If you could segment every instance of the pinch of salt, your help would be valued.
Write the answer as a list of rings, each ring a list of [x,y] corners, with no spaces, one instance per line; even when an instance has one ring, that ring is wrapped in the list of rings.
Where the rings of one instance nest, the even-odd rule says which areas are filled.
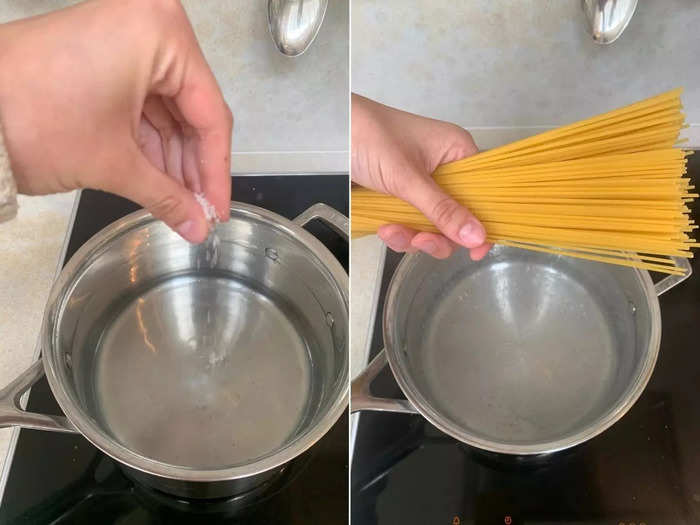
[[[202,193],[195,193],[195,198],[202,208],[206,219],[211,229],[214,224],[219,222],[214,206],[210,203]]]

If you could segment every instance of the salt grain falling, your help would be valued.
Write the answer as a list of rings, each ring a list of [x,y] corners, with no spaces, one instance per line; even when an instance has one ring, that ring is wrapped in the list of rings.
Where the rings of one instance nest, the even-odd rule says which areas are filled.
[[[209,235],[201,247],[196,260],[196,269],[199,270],[202,266],[215,269],[218,263],[220,239],[216,231],[216,225],[219,221],[215,208],[206,198],[202,193],[195,193],[195,198],[202,208],[209,227]],[[227,347],[221,345],[214,334],[214,339],[208,341],[206,336],[202,339],[202,343],[198,350],[208,356],[208,368],[211,372],[222,362],[224,361],[227,355]],[[206,312],[206,318],[207,330],[209,330],[211,325],[211,310],[209,307]]]
[[[217,267],[220,240],[215,228],[216,224],[219,222],[215,208],[206,198],[202,193],[195,193],[195,197],[197,201],[201,206],[208,224],[210,233],[204,244],[204,261],[208,267],[213,268]],[[197,264],[197,269],[201,268],[201,263],[198,257]]]
[[[218,221],[218,217],[216,213],[215,207],[210,203],[202,193],[195,193],[195,198],[202,208],[206,219],[209,224],[211,230]]]

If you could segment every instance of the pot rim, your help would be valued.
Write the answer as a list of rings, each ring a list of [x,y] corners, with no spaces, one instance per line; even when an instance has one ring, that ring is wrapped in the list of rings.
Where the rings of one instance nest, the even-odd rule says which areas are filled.
[[[158,220],[147,210],[139,210],[123,217],[102,229],[79,248],[64,267],[51,289],[43,321],[41,338],[44,369],[51,389],[60,407],[73,426],[89,441],[107,455],[129,467],[152,475],[185,481],[202,482],[224,481],[252,476],[280,467],[309,449],[326,434],[339,418],[348,405],[348,389],[341,389],[324,415],[303,434],[277,451],[247,464],[215,469],[199,469],[173,465],[145,457],[129,449],[105,433],[93,418],[88,415],[79,404],[74,402],[56,370],[58,356],[55,344],[54,320],[51,313],[55,304],[59,313],[63,308],[63,302],[73,287],[75,279],[82,272],[84,264],[96,253],[108,246],[111,240],[133,229]],[[301,226],[282,216],[270,211],[250,204],[232,201],[230,206],[231,212],[252,219],[260,219],[271,227],[276,228],[300,241],[318,258],[334,280],[347,310],[348,306],[348,276],[344,269],[328,249],[315,237]],[[348,384],[348,366],[341,371],[340,384]]]
[[[456,424],[436,410],[415,386],[400,357],[395,334],[390,328],[396,307],[396,298],[402,283],[415,262],[424,255],[420,253],[405,255],[393,275],[388,287],[384,307],[382,326],[387,359],[393,375],[407,399],[423,417],[440,430],[464,443],[486,451],[514,455],[522,455],[526,456],[551,453],[572,447],[589,440],[603,432],[624,416],[639,398],[651,378],[659,352],[661,336],[661,318],[659,302],[650,274],[645,270],[630,267],[628,271],[634,271],[638,282],[642,288],[649,309],[651,321],[651,331],[643,364],[631,391],[608,410],[597,422],[568,437],[531,445],[518,445],[480,438]]]

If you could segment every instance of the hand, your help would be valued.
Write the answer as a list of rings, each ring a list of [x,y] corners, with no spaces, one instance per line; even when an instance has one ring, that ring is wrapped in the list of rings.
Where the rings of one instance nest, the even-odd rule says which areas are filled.
[[[228,220],[230,197],[230,148],[233,119],[214,77],[203,56],[183,8],[177,0],[93,0],[45,15],[0,26],[0,121],[19,192],[30,194],[44,194],[86,187],[112,192],[141,204],[191,242],[202,242],[208,235],[208,223],[192,192],[202,192],[214,206],[220,220]]]
[[[441,231],[443,235],[427,232],[419,232],[404,226],[395,224],[385,225],[378,230],[379,237],[392,249],[400,252],[420,250],[438,258],[448,258],[457,244],[469,248],[471,259],[478,260],[488,252],[490,245],[485,243],[486,235],[484,227],[472,214],[443,191],[430,176],[438,165],[476,154],[478,150],[469,133],[460,126],[418,116],[391,108],[354,94],[352,100],[352,180],[365,187],[401,198],[416,207]]]

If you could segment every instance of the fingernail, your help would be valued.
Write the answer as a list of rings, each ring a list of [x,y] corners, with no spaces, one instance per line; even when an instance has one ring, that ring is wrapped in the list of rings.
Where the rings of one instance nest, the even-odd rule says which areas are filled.
[[[459,231],[458,235],[463,244],[468,248],[473,248],[479,246],[485,242],[486,234],[484,227],[476,219],[470,219]]]
[[[385,242],[392,250],[397,251],[405,251],[409,240],[405,234],[400,232],[396,232],[387,238]]]
[[[186,220],[177,226],[175,229],[178,234],[186,240],[193,243],[192,235],[194,231],[194,222],[191,220]]]
[[[417,245],[419,249],[423,252],[428,254],[431,255],[435,253],[437,249],[437,244],[433,241],[425,241],[423,242],[417,244]]]

